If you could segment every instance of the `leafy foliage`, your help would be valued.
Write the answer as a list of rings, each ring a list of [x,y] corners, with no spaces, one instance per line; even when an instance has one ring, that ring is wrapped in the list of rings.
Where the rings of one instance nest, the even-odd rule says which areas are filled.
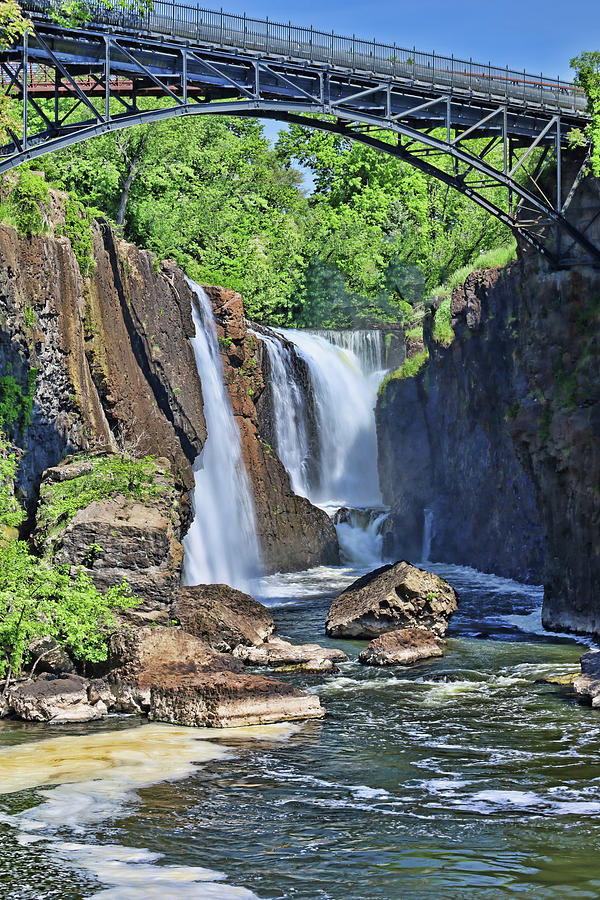
[[[76,659],[98,662],[107,659],[107,637],[116,625],[115,614],[120,610],[130,608],[138,604],[139,600],[131,596],[131,589],[127,582],[111,587],[104,595],[99,592],[88,575],[80,568],[72,576],[68,566],[56,566],[32,556],[24,542],[9,541],[0,545],[0,677],[20,674],[28,656],[27,648],[34,639],[48,636],[53,638]]]
[[[433,331],[433,337],[435,341],[445,347],[449,347],[454,339],[454,333],[451,321],[451,297],[447,296],[442,301],[435,313]]]
[[[576,82],[585,90],[588,101],[588,108],[591,115],[591,121],[584,131],[573,129],[569,135],[572,145],[581,146],[591,142],[590,168],[595,177],[600,177],[600,51],[585,52],[571,60],[571,66],[576,72]]]
[[[7,441],[4,434],[0,430],[0,531],[2,526],[7,526],[13,528],[18,528],[25,518],[24,512],[17,502],[14,493],[14,485],[15,475],[18,464],[18,455]]]
[[[49,188],[44,177],[28,169],[21,169],[18,179],[11,192],[10,199],[15,211],[17,228],[21,236],[29,236],[38,234],[43,230],[45,221],[43,210],[44,205],[49,201]]]
[[[33,27],[31,21],[24,16],[17,0],[0,0],[0,51],[4,51],[10,48],[28,29]]]
[[[156,477],[159,468],[150,455],[140,459],[114,454],[88,457],[88,465],[83,466],[78,476],[55,483],[47,483],[42,487],[38,515],[38,529],[47,534],[57,525],[68,523],[79,511],[91,503],[120,495],[128,499],[148,500],[159,495],[164,487]]]
[[[81,204],[69,197],[65,202],[64,211],[65,221],[64,232],[70,241],[82,275],[86,277],[92,274],[95,268],[95,261],[93,257],[92,229],[89,214]]]
[[[49,156],[40,161],[49,180],[88,206],[93,206],[124,227],[126,238],[155,252],[158,258],[173,257],[191,277],[202,283],[219,284],[242,291],[248,316],[274,325],[335,326],[405,321],[426,293],[482,251],[506,241],[506,227],[460,195],[405,163],[361,145],[303,126],[289,126],[272,149],[257,120],[225,117],[185,117],[105,135]],[[307,197],[297,165],[310,173],[315,190]],[[140,105],[157,105],[147,97]]]
[[[11,374],[0,376],[0,430],[15,425],[24,430],[29,426],[31,419],[36,380],[38,372],[37,367],[31,367],[28,372],[27,389],[23,389]]]

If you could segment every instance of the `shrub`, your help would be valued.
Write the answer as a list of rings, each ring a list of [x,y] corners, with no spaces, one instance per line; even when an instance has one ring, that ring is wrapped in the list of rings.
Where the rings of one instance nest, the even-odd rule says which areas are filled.
[[[15,219],[18,231],[21,236],[29,236],[41,233],[44,228],[45,220],[42,207],[49,201],[49,188],[43,176],[25,168],[19,175],[18,179],[11,192],[10,199],[14,209]]]
[[[445,347],[449,347],[455,336],[452,326],[451,319],[451,297],[447,296],[442,301],[435,314],[433,329],[433,337],[435,342]]]

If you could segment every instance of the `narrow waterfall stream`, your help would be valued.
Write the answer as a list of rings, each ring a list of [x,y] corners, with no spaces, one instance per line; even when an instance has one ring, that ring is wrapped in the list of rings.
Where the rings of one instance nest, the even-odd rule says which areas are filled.
[[[225,387],[214,318],[208,297],[200,286],[189,280],[198,300],[198,307],[192,310],[196,333],[192,343],[202,387],[207,433],[205,445],[195,464],[195,488],[193,496],[194,519],[184,540],[185,557],[183,579],[185,584],[224,583],[242,590],[248,590],[252,579],[259,573],[260,557],[255,525],[253,501],[241,452],[240,437]]]

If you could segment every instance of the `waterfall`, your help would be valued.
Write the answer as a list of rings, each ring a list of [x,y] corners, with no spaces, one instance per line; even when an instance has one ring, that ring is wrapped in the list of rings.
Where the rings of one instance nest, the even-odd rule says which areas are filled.
[[[362,371],[366,374],[382,371],[385,367],[385,353],[384,336],[382,332],[377,330],[314,330],[313,334],[324,338],[335,346],[350,352],[357,358]]]
[[[208,297],[200,286],[188,280],[198,299],[198,309],[194,303],[192,311],[196,335],[191,340],[202,387],[207,433],[206,442],[194,465],[195,485],[192,499],[194,519],[183,542],[185,551],[183,578],[184,584],[221,583],[247,590],[251,580],[259,572],[260,560],[251,492],[241,452],[240,436],[225,388],[214,317]]]
[[[379,358],[372,354],[371,332],[356,332],[359,337],[352,339],[352,332],[330,332],[327,337],[313,332],[282,329],[279,333],[292,343],[307,365],[310,377],[315,420],[314,478],[306,479],[308,468],[305,464],[301,472],[301,493],[317,504],[328,507],[355,506],[379,506],[381,502],[377,469],[377,455],[374,410],[378,387],[384,371],[373,368]],[[291,423],[290,407],[285,406],[274,396],[277,451],[288,471],[293,470],[293,460],[287,456],[283,432]],[[305,403],[295,407],[307,435],[309,430]],[[293,381],[293,373],[288,370],[288,380]],[[267,352],[271,353],[271,345],[267,343]]]
[[[264,343],[269,359],[269,382],[275,415],[276,444],[275,451],[289,473],[293,492],[308,497],[309,489],[309,447],[307,414],[304,393],[294,376],[294,362],[291,349],[275,336],[271,336],[265,332],[255,333]]]
[[[423,563],[430,562],[431,547],[432,539],[434,514],[432,508],[424,508],[424,519],[422,545],[421,557]]]
[[[338,537],[342,562],[365,567],[375,567],[381,562],[383,537],[382,529],[388,514],[385,509],[358,509],[342,508],[336,512],[333,518]]]

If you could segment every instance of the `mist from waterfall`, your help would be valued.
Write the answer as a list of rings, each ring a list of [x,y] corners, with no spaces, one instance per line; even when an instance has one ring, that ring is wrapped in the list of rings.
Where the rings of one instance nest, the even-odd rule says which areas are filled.
[[[223,583],[246,591],[260,569],[260,556],[251,491],[241,452],[240,436],[225,387],[214,318],[209,299],[201,287],[187,279],[199,302],[193,305],[192,312],[196,335],[191,340],[202,387],[207,434],[206,442],[194,465],[195,485],[192,499],[194,519],[184,540],[185,557],[183,575],[183,584]]]

